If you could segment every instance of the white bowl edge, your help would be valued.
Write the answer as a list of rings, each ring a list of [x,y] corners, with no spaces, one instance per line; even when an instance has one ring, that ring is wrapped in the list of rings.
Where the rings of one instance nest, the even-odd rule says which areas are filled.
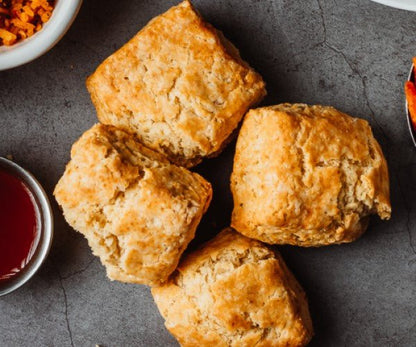
[[[378,3],[403,10],[416,11],[416,1],[414,0],[371,0],[374,2]]]
[[[5,70],[25,64],[37,58],[45,53],[49,50],[59,41],[69,28],[74,20],[79,10],[83,0],[57,0],[50,19],[39,32],[15,45],[9,46],[0,46],[0,70]]]

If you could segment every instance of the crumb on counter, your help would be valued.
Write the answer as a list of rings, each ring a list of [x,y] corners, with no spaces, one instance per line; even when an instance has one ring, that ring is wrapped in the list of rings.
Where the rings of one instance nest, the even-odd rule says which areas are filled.
[[[0,46],[4,45],[8,46],[16,43],[31,36],[35,33],[42,29],[44,23],[48,21],[52,14],[55,0],[0,0]]]

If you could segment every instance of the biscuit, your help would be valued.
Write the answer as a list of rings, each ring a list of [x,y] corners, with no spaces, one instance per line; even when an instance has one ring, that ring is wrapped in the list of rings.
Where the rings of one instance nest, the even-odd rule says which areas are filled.
[[[163,156],[144,147],[130,135],[111,126],[97,124],[83,134],[72,147],[71,158],[62,177],[55,188],[54,194],[63,211],[67,222],[86,237],[93,252],[105,266],[110,279],[126,282],[157,285],[166,280],[176,267],[181,255],[193,237],[200,219],[210,203],[212,193],[211,185],[200,176],[185,169],[169,163]]]
[[[302,104],[283,104],[249,111],[245,118],[237,142],[231,184],[234,201],[234,208],[232,216],[232,226],[244,235],[272,244],[289,244],[303,246],[318,246],[354,241],[366,230],[370,214],[377,214],[383,219],[389,219],[391,212],[389,196],[389,180],[387,164],[379,145],[373,136],[370,126],[365,120],[351,117],[331,107],[319,106],[309,106]]]
[[[87,86],[101,123],[113,125],[134,133],[140,141],[148,147],[165,154],[172,162],[188,167],[195,165],[204,157],[213,156],[221,150],[249,107],[259,102],[266,93],[263,79],[241,59],[237,49],[214,28],[203,20],[188,1],[184,1],[151,21],[126,44],[104,61],[87,80]]]
[[[182,346],[305,346],[313,336],[313,331],[306,296],[303,290],[286,266],[280,255],[260,242],[246,238],[229,228],[225,230],[198,250],[184,257],[169,281],[165,285],[151,289],[154,299],[165,321],[166,327],[176,338]]]

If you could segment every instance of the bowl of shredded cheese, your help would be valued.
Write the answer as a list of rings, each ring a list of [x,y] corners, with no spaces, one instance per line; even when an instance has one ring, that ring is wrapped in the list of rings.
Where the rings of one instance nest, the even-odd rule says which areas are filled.
[[[35,59],[42,55],[52,48],[63,36],[69,28],[74,20],[81,6],[82,0],[0,0],[0,70],[4,70],[19,66]]]

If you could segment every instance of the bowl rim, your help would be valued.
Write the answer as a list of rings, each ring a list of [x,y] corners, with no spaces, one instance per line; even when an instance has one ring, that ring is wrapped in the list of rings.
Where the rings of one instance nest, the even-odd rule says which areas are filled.
[[[416,3],[412,0],[371,0],[374,2],[384,5],[403,10],[412,11],[416,11]]]
[[[16,44],[11,46],[0,46],[0,71],[10,69],[30,62],[44,54],[59,42],[59,41],[67,31],[75,19],[78,13],[82,3],[82,0],[56,0],[55,7],[49,20],[40,31]]]
[[[407,98],[405,98],[405,101],[406,115],[409,131],[414,145],[416,148],[416,132],[413,126],[408,106]],[[408,76],[407,81],[414,82],[414,66],[412,63]]]
[[[43,264],[49,253],[53,241],[54,227],[53,214],[50,202],[45,191],[39,182],[31,173],[12,161],[3,157],[0,157],[0,167],[6,170],[19,179],[25,184],[32,194],[36,202],[39,211],[41,222],[41,233],[38,245],[37,246],[35,252],[29,262],[19,274],[0,286],[0,297],[10,293],[21,287],[30,280]]]

